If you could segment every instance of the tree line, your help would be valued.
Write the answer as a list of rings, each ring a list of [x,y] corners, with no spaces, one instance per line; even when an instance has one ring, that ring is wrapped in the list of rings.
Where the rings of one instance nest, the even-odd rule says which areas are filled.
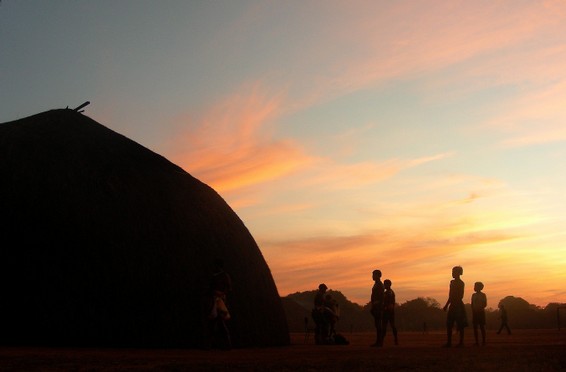
[[[511,329],[545,329],[558,327],[558,316],[561,315],[562,327],[566,327],[566,309],[560,310],[557,308],[566,306],[566,304],[550,303],[543,307],[531,304],[521,297],[507,296],[500,301],[506,308],[508,315],[508,322]],[[399,331],[412,331],[423,332],[445,330],[446,326],[446,315],[437,299],[420,297],[397,305],[395,311],[396,324]],[[350,301],[339,291],[329,290],[328,292],[338,302],[340,309],[340,319],[336,327],[337,331],[342,333],[374,330],[373,319],[370,314],[368,305],[362,306]],[[310,314],[313,307],[313,301],[316,291],[299,292],[283,297],[282,301],[290,331],[295,332],[301,332],[308,328],[314,328],[314,323]],[[486,329],[491,330],[497,330],[500,324],[499,313],[498,309],[487,308],[486,313]],[[466,304],[468,320],[471,327],[471,303]]]

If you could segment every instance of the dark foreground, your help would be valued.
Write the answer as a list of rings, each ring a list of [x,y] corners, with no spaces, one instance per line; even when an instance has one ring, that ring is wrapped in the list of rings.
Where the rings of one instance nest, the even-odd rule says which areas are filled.
[[[484,347],[474,347],[471,330],[467,328],[466,345],[462,348],[441,348],[446,336],[441,333],[433,332],[425,335],[418,333],[399,333],[400,345],[394,347],[390,334],[383,348],[371,348],[372,335],[365,333],[344,334],[351,344],[344,346],[315,346],[311,335],[306,344],[304,334],[291,334],[292,344],[287,347],[251,349],[236,349],[228,351],[209,350],[111,349],[37,348],[0,348],[0,371],[219,371],[234,370],[257,371],[363,371],[367,370],[464,371],[551,371],[566,370],[566,330],[520,330],[511,335],[497,335],[492,331],[488,332],[488,344]]]

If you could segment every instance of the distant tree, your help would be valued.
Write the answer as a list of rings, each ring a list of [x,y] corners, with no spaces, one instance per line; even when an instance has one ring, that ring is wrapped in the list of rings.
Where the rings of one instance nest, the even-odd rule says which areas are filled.
[[[428,330],[440,330],[445,328],[446,315],[442,310],[439,303],[436,299],[428,297],[420,297],[397,305],[395,312],[397,327],[399,331],[422,331],[424,322]],[[508,296],[500,301],[508,311],[509,323],[512,329],[543,328],[557,328],[557,308],[566,304],[552,303],[543,308],[529,303],[520,297]],[[330,290],[328,292],[337,300],[341,309],[341,317],[337,325],[337,331],[344,333],[352,331],[357,332],[373,331],[374,327],[368,304],[361,306],[348,300],[340,291]],[[311,291],[299,292],[283,297],[283,303],[287,316],[290,330],[296,332],[304,332],[304,318],[307,317],[310,325],[314,325],[310,316],[313,305],[313,301],[316,290]],[[500,324],[498,308],[487,308],[486,313],[486,325],[489,330],[498,329]],[[471,325],[471,309],[470,304],[466,304],[468,319]],[[562,326],[566,328],[566,313],[562,321]]]
[[[543,314],[544,328],[554,328],[559,326],[563,328],[566,323],[566,311],[560,310],[565,308],[566,304],[556,303],[549,303],[542,311]],[[561,311],[561,313],[558,312]]]
[[[530,304],[525,300],[523,298],[511,296],[507,296],[500,301],[499,304],[504,306],[507,311],[509,326],[512,328],[539,328],[543,327],[543,316],[540,307]]]
[[[429,297],[426,298],[420,297],[419,298],[405,302],[399,306],[396,311],[396,320],[398,329],[406,331],[422,331],[425,324],[428,330],[439,329],[445,327],[445,315],[441,309],[438,301]]]

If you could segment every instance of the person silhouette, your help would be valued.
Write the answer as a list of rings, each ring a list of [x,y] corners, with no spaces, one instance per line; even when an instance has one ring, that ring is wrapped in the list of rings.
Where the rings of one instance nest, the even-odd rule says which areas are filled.
[[[315,323],[315,344],[324,344],[328,343],[329,331],[329,323],[326,316],[325,311],[325,295],[327,290],[327,286],[323,283],[318,286],[318,290],[315,296],[314,301],[314,307],[311,313],[311,315]]]
[[[224,269],[224,263],[222,259],[216,259],[214,262],[214,270],[210,280],[210,310],[208,314],[208,334],[207,347],[210,347],[213,342],[217,343],[222,342],[218,346],[225,349],[231,349],[232,346],[230,333],[226,323],[231,317],[227,307],[227,295],[232,289],[232,283],[230,275]]]
[[[374,280],[374,284],[372,288],[370,303],[371,303],[371,313],[374,319],[375,326],[376,330],[376,342],[370,346],[377,347],[381,347],[383,343],[382,320],[383,310],[384,288],[383,284],[380,279],[382,275],[381,270],[374,270],[372,273],[372,279]]]
[[[501,323],[500,327],[497,333],[498,334],[500,334],[504,327],[506,329],[509,336],[511,333],[510,327],[509,327],[507,322],[508,322],[507,312],[503,304],[499,304],[499,308]]]
[[[329,341],[336,337],[336,332],[335,328],[338,321],[340,317],[340,308],[338,302],[333,298],[331,294],[326,294],[324,304],[325,307],[324,312],[325,317],[328,323],[328,327],[329,333],[328,331]]]
[[[487,305],[487,298],[485,293],[481,292],[485,285],[481,282],[476,282],[474,285],[474,289],[475,293],[471,295],[472,317],[473,328],[474,332],[475,344],[477,346],[479,345],[478,334],[478,327],[480,328],[482,337],[482,345],[486,345],[486,336],[485,323],[486,325],[485,309]]]
[[[447,317],[447,341],[444,347],[451,347],[452,343],[452,330],[455,322],[460,336],[458,347],[463,347],[464,329],[467,325],[467,317],[463,300],[465,284],[460,278],[463,273],[463,268],[460,266],[455,266],[452,270],[452,275],[453,279],[450,283],[448,299],[443,309],[444,311],[448,310]]]
[[[387,329],[387,325],[390,324],[393,332],[394,340],[395,345],[398,345],[398,341],[397,330],[395,324],[395,293],[391,288],[392,282],[388,278],[383,282],[385,290],[384,292],[383,307],[382,337],[384,340],[386,333]]]

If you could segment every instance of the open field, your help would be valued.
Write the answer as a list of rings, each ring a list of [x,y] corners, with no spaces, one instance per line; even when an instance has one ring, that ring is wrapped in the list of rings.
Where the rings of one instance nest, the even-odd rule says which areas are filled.
[[[471,329],[467,329],[466,344],[463,348],[442,348],[445,338],[444,333],[434,332],[425,335],[418,333],[399,333],[400,346],[393,346],[391,333],[387,336],[384,348],[372,348],[368,346],[373,340],[373,335],[368,333],[345,334],[351,344],[344,346],[315,346],[311,335],[306,344],[304,334],[291,334],[292,344],[287,347],[248,349],[236,349],[228,351],[204,350],[116,349],[32,348],[0,348],[0,371],[214,371],[237,370],[274,371],[353,371],[376,370],[455,371],[549,371],[566,370],[566,330],[519,330],[510,335],[497,335],[492,331],[488,333],[488,344],[484,347],[474,347]]]

